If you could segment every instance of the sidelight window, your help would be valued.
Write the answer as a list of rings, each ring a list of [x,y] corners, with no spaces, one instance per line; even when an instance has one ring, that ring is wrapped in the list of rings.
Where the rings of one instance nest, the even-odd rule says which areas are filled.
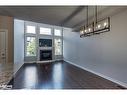
[[[59,38],[54,40],[55,46],[55,55],[62,55],[62,40]]]
[[[35,37],[26,37],[27,44],[26,49],[26,56],[36,56],[36,42]]]

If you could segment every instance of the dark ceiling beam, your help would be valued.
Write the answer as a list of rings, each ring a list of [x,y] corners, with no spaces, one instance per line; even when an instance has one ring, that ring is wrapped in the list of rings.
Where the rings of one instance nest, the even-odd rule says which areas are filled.
[[[63,26],[68,22],[75,16],[83,10],[85,6],[79,6],[74,12],[65,19],[62,21],[61,21],[60,25]]]

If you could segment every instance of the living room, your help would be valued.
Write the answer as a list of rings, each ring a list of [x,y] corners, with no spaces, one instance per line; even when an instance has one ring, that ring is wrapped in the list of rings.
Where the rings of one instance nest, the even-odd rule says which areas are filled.
[[[126,60],[127,53],[126,34],[126,27],[127,23],[126,19],[127,13],[127,6],[24,6],[0,6],[0,22],[1,52],[0,67],[1,72],[0,79],[1,77],[0,84],[10,86],[11,89],[125,89],[127,86],[127,79],[126,75],[127,71],[126,69],[127,65],[126,66],[127,58]],[[106,23],[98,24],[98,28],[104,24],[105,28],[103,29],[110,29],[107,31],[93,31],[97,27],[93,27],[100,21],[98,20],[105,19]],[[82,37],[82,28],[85,32],[84,26],[88,26],[90,23],[94,22],[93,26],[90,26],[89,33],[84,32]],[[85,35],[85,33],[89,34],[91,35]],[[4,90],[5,88],[0,87]]]

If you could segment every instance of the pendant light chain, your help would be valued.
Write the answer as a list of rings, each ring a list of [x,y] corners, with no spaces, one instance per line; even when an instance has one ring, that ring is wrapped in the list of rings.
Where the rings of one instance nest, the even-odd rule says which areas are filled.
[[[87,7],[87,28],[88,26],[88,5]]]
[[[97,6],[95,6],[95,12],[96,22],[97,24]]]

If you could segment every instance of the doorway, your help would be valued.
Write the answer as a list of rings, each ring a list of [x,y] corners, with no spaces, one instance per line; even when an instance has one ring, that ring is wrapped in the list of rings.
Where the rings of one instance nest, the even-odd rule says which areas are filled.
[[[4,64],[7,63],[7,30],[1,29],[0,30],[0,64]]]

